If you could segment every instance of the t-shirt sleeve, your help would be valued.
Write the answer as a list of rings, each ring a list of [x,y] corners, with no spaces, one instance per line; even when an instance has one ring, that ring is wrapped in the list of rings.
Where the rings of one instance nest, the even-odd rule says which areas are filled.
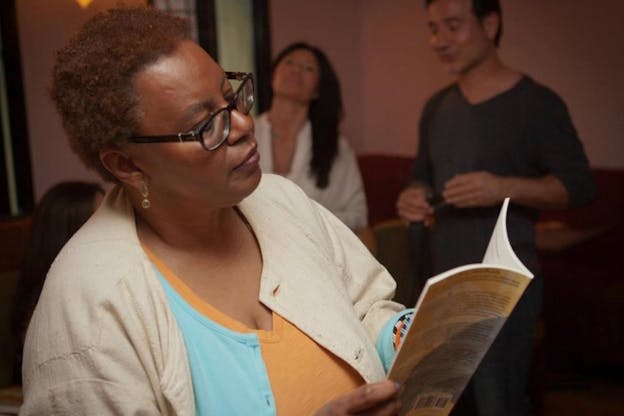
[[[389,371],[397,351],[405,336],[409,327],[410,322],[413,316],[414,308],[408,308],[396,314],[385,324],[380,333],[376,343],[376,347],[386,373]]]
[[[538,165],[543,174],[551,174],[560,180],[569,194],[569,206],[578,206],[589,202],[595,197],[595,186],[584,149],[564,102],[557,94],[550,90],[545,90],[534,95],[533,103],[528,104],[533,108],[533,123],[529,123],[533,129],[530,136]]]

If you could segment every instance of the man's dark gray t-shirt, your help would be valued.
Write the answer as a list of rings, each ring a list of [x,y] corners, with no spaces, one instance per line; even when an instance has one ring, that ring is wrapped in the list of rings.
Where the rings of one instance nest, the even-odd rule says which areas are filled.
[[[434,194],[442,193],[445,183],[457,174],[484,171],[500,176],[537,177],[552,174],[560,180],[568,191],[571,205],[587,202],[593,197],[594,187],[586,157],[565,105],[556,93],[524,76],[514,87],[482,103],[469,104],[456,84],[449,86],[432,97],[426,105],[421,118],[419,150],[412,171],[412,179],[429,184]],[[461,209],[450,207],[441,208],[436,213],[435,230],[432,237],[433,272],[438,273],[456,266],[481,261],[501,206],[494,207]],[[514,250],[526,266],[537,274],[538,266],[534,240],[534,223],[538,214],[536,210],[513,204],[512,199],[507,220],[508,234]]]

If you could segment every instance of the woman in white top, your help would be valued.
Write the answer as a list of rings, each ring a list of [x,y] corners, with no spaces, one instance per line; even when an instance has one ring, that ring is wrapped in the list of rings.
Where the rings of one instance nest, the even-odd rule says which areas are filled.
[[[260,165],[263,172],[273,172],[289,178],[301,187],[307,195],[327,208],[353,230],[367,226],[367,205],[361,177],[354,152],[338,131],[343,112],[339,81],[325,54],[317,48],[304,43],[294,43],[283,50],[274,61],[272,73],[272,97],[270,109],[255,120],[255,133],[261,158]]]

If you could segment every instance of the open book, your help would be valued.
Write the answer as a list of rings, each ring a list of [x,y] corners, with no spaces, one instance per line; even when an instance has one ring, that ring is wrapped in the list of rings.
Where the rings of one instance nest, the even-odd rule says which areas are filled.
[[[522,264],[513,251],[507,236],[506,215],[509,202],[507,197],[502,207],[482,263],[457,267],[427,280],[416,306],[410,327],[394,359],[388,378],[405,385],[401,398],[404,405],[399,415],[420,416],[437,416],[448,415],[498,333],[533,277],[532,273]]]

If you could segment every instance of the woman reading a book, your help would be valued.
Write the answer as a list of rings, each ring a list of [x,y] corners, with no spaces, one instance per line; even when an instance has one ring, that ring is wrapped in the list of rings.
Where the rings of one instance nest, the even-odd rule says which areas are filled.
[[[249,114],[255,96],[250,74],[224,72],[202,48],[190,40],[186,21],[150,8],[114,9],[94,16],[58,54],[53,73],[52,96],[61,115],[72,148],[87,165],[115,184],[95,214],[63,248],[50,270],[27,333],[23,369],[25,399],[21,414],[165,414],[169,415],[342,414],[392,415],[399,409],[398,386],[386,380],[378,349],[392,354],[392,328],[404,307],[391,301],[395,282],[345,225],[283,177],[260,174],[253,122]]]

